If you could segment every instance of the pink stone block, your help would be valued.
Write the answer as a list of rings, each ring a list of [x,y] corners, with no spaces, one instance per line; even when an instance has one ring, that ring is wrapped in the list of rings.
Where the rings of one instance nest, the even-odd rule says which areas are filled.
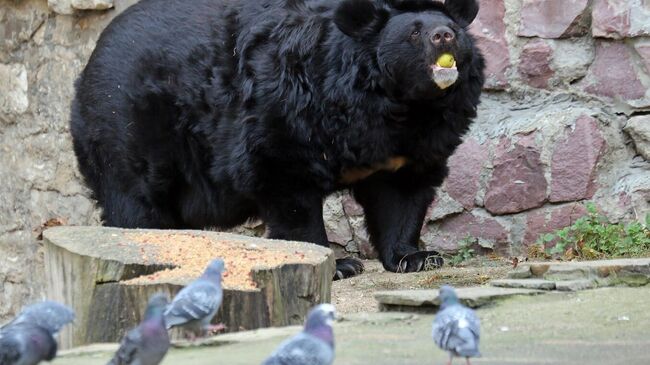
[[[544,175],[544,171],[540,159],[540,154],[537,149],[517,144],[512,151],[501,151],[497,148],[494,164],[494,169],[485,198],[485,208],[493,214],[504,214],[515,213],[541,206],[546,200],[547,183]]]
[[[576,121],[575,128],[562,140],[557,143],[553,152],[551,167],[551,191],[549,201],[554,202],[571,201],[591,198],[597,188],[595,181],[598,160],[606,145],[605,141],[600,132],[597,121],[593,118],[588,116],[582,116]]]
[[[587,31],[587,24],[588,13],[586,12],[589,2],[588,0],[524,0],[521,9],[521,20],[518,35],[528,37],[557,38],[561,38],[584,35]]]
[[[488,151],[486,146],[482,145],[472,138],[469,138],[461,144],[456,151],[450,158],[448,163],[449,169],[449,175],[445,183],[447,192],[452,198],[460,203],[467,209],[473,207],[479,186],[479,180],[482,168],[487,163],[488,157]]]
[[[438,232],[433,241],[431,246],[448,250],[458,249],[459,242],[469,237],[481,239],[492,242],[497,246],[503,246],[508,244],[508,230],[494,218],[477,216],[469,212],[466,212],[446,219],[438,228]]]
[[[486,81],[485,88],[490,89],[504,89],[508,86],[507,73],[511,65],[508,46],[505,35],[506,29],[504,21],[505,13],[505,7],[504,0],[480,0],[480,9],[477,17],[470,27],[470,32],[477,40],[477,45],[485,57],[486,61]]]
[[[592,15],[592,34],[596,37],[621,38],[630,33],[630,14],[629,9],[626,4],[626,0],[594,0]]]
[[[579,218],[587,214],[586,208],[582,204],[576,203],[562,205],[558,207],[550,207],[541,209],[528,213],[526,220],[526,229],[524,237],[524,245],[528,245],[536,243],[540,236],[547,233],[551,233],[555,231],[571,225]]]
[[[550,65],[553,55],[553,49],[544,41],[540,39],[536,39],[529,42],[524,46],[521,55],[518,70],[522,78],[530,85],[537,88],[547,88],[549,79],[554,75],[554,71],[551,69]]]
[[[634,100],[643,98],[647,90],[640,81],[633,65],[633,61],[631,51],[626,44],[606,41],[601,41],[596,43],[596,52],[595,59],[589,70],[586,78],[581,84],[587,92],[606,97],[613,98],[619,98],[625,100]]]

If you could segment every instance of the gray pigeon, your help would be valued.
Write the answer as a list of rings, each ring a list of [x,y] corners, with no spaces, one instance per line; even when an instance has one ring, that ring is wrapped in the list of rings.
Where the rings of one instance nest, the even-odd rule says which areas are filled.
[[[60,331],[62,327],[74,320],[74,312],[69,308],[54,301],[46,301],[26,306],[14,320],[4,325],[0,330],[0,365],[35,365],[44,360],[49,361],[55,357],[57,350],[57,344],[54,336]]]
[[[5,365],[35,365],[43,361],[51,361],[56,356],[57,350],[57,345],[56,341],[50,332],[46,329],[37,325],[25,322],[16,324],[7,325],[0,332],[0,364]]]
[[[215,331],[223,328],[223,325],[210,325],[211,321],[216,314],[222,302],[223,295],[221,282],[222,274],[225,269],[225,265],[223,259],[215,259],[208,266],[202,275],[197,279],[182,289],[175,297],[165,312],[165,320],[167,329],[178,326],[181,326],[194,332]]]
[[[321,304],[312,309],[308,315],[303,331],[293,337],[286,340],[273,352],[269,358],[264,361],[262,365],[331,365],[334,360],[334,338],[332,326],[336,314],[334,306],[330,304]]]
[[[108,365],[158,365],[162,360],[168,351],[170,344],[170,340],[164,320],[164,312],[168,303],[167,297],[163,294],[156,294],[150,298],[144,315],[144,320],[136,327],[128,332],[123,339],[118,350]]]
[[[27,323],[39,326],[45,329],[54,336],[60,331],[63,326],[74,321],[75,315],[73,310],[66,306],[57,302],[47,300],[42,302],[35,303],[24,307],[14,320],[6,324],[2,328],[21,323]]]
[[[461,357],[465,357],[468,365],[470,364],[469,357],[480,357],[479,347],[480,329],[480,321],[473,310],[464,306],[460,303],[453,287],[449,286],[441,286],[439,293],[441,304],[440,309],[436,315],[433,323],[432,334],[434,342],[442,349],[449,352],[450,357],[448,365],[451,365],[453,356]]]

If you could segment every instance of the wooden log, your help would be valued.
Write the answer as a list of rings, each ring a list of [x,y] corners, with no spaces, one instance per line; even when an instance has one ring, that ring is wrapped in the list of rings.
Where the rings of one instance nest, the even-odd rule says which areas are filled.
[[[70,305],[75,310],[77,317],[74,325],[62,330],[60,346],[66,348],[92,343],[119,341],[126,331],[140,322],[148,297],[157,292],[167,293],[172,297],[185,285],[199,275],[210,260],[221,256],[226,262],[223,303],[213,323],[224,323],[230,332],[273,326],[282,326],[302,323],[307,312],[313,305],[330,301],[331,281],[335,268],[335,259],[331,250],[309,243],[272,240],[206,231],[129,230],[103,227],[55,227],[44,232],[45,260],[48,298]],[[181,331],[174,331],[173,337],[178,338]]]

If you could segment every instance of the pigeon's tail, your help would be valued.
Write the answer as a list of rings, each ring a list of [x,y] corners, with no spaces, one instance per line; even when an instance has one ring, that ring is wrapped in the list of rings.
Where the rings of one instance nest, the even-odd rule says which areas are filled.
[[[462,339],[462,343],[458,344],[457,345],[454,350],[459,356],[466,357],[480,357],[481,355],[479,349],[479,342],[477,337],[475,333],[468,328],[459,328],[457,335],[459,339]]]

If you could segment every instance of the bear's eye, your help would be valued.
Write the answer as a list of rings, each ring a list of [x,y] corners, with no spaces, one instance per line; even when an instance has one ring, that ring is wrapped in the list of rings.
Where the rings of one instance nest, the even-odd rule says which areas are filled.
[[[413,32],[412,30],[411,36],[410,34],[411,39],[415,39],[419,38],[420,34],[420,31],[418,30],[414,30]]]

